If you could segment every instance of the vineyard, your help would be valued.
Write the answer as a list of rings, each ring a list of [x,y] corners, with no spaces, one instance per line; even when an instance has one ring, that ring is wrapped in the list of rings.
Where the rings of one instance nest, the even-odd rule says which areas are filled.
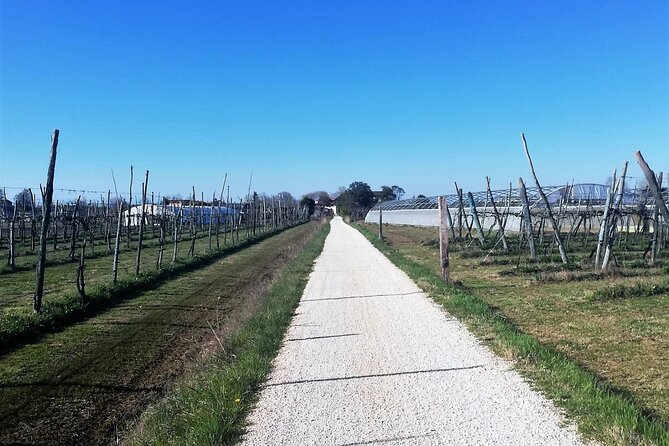
[[[123,194],[110,190],[96,200],[87,200],[79,194],[76,200],[52,202],[44,190],[37,194],[30,188],[23,189],[14,202],[8,199],[5,190],[0,198],[0,256],[5,260],[0,268],[0,349],[11,347],[16,340],[28,340],[41,333],[51,331],[116,302],[171,275],[190,270],[272,234],[308,220],[307,212],[291,197],[281,196],[261,197],[249,189],[245,198],[232,203],[226,174],[219,195],[206,202],[202,193],[197,198],[195,188],[188,199],[157,198],[148,190],[149,171],[145,172],[139,195],[133,193],[133,170],[131,166],[129,193]],[[40,287],[40,264],[43,268],[43,291]]]

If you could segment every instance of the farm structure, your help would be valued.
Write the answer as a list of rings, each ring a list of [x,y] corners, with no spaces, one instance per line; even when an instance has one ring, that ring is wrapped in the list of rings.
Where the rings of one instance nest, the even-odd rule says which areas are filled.
[[[497,219],[493,210],[491,195],[499,213],[503,214],[504,230],[510,232],[521,232],[523,216],[523,204],[520,189],[511,187],[507,189],[471,193],[474,205],[459,194],[444,195],[454,228],[471,226],[475,214],[471,211],[474,207],[483,230],[494,230],[497,223]],[[603,184],[582,183],[562,186],[541,186],[550,204],[559,220],[560,228],[575,230],[580,221],[580,229],[595,230],[599,229],[609,193],[611,188]],[[434,227],[439,227],[438,196],[377,203],[367,214],[365,219],[365,223],[378,223],[380,207],[384,224]],[[655,205],[652,196],[644,189],[634,189],[623,192],[620,212],[625,217],[618,221],[618,229],[622,231],[636,231],[640,225],[645,225],[651,233],[655,229],[652,220]],[[546,212],[546,208],[536,187],[527,187],[526,192],[530,211],[536,223],[540,224]],[[669,189],[665,188],[661,191],[665,200],[669,202]]]

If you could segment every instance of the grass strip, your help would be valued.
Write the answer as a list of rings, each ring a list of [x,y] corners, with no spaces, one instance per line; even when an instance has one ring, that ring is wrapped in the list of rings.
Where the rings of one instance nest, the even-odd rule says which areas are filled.
[[[244,323],[241,329],[229,338],[222,349],[202,363],[193,374],[171,391],[164,400],[145,413],[130,445],[226,445],[234,443],[243,433],[245,417],[256,400],[258,391],[269,370],[300,299],[315,260],[321,252],[330,226],[326,223],[306,245],[304,249],[285,269],[263,298],[263,302],[257,313]]]
[[[604,288],[595,290],[588,298],[592,301],[602,301],[640,297],[648,297],[662,294],[669,293],[669,281],[665,279],[665,282],[657,284],[640,282],[633,285],[627,285],[617,284]]]
[[[57,300],[45,301],[41,312],[37,314],[8,313],[0,317],[0,355],[29,342],[35,341],[42,335],[60,330],[76,322],[83,320],[123,301],[139,296],[142,292],[156,288],[166,281],[211,264],[221,258],[232,254],[260,242],[289,228],[268,232],[246,240],[236,245],[225,248],[220,251],[196,255],[191,259],[166,265],[161,271],[147,272],[131,278],[118,280],[116,284],[111,283],[90,288],[84,301],[75,291]]]
[[[403,256],[401,252],[378,239],[377,235],[357,224],[357,229],[378,249],[397,266],[404,271],[439,304],[464,323],[477,335],[489,341],[491,348],[499,354],[512,357],[516,360],[516,368],[533,382],[536,387],[565,411],[566,415],[578,423],[578,429],[586,437],[610,445],[669,445],[669,430],[667,426],[637,406],[632,399],[602,381],[597,375],[572,361],[566,356],[542,344],[536,338],[520,331],[512,322],[482,299],[471,294],[466,288],[447,283],[429,269]]]

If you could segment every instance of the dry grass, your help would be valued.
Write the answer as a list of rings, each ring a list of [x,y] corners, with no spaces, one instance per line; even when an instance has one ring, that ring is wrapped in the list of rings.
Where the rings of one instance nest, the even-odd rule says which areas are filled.
[[[615,273],[596,274],[596,280],[578,280],[580,276],[595,273],[586,269],[575,271],[552,271],[537,274],[499,275],[500,270],[510,269],[508,263],[523,262],[523,256],[494,256],[495,261],[481,264],[485,253],[480,256],[461,255],[457,252],[451,256],[451,275],[453,280],[461,281],[471,293],[485,301],[507,318],[522,331],[535,337],[542,343],[552,348],[592,371],[604,381],[631,398],[650,415],[669,423],[669,293],[660,291],[651,295],[635,295],[620,299],[592,299],[612,288],[617,290],[658,289],[665,282],[666,272],[661,268],[628,269]],[[386,241],[403,255],[433,271],[438,273],[438,246],[426,242],[436,237],[436,228],[386,226],[383,231]],[[511,352],[498,352],[505,356],[512,356]],[[554,264],[547,269],[556,269],[560,266]],[[625,441],[620,444],[634,444]]]

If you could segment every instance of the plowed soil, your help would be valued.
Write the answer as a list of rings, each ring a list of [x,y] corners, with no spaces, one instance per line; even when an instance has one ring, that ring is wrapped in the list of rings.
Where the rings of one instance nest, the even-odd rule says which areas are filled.
[[[116,444],[149,403],[161,397],[172,382],[193,366],[195,359],[218,346],[214,330],[221,340],[257,308],[261,296],[286,263],[298,253],[315,228],[313,223],[288,230],[199,270],[177,278],[105,312],[57,333],[45,337],[37,343],[25,346],[0,358],[0,445],[97,445]]]

